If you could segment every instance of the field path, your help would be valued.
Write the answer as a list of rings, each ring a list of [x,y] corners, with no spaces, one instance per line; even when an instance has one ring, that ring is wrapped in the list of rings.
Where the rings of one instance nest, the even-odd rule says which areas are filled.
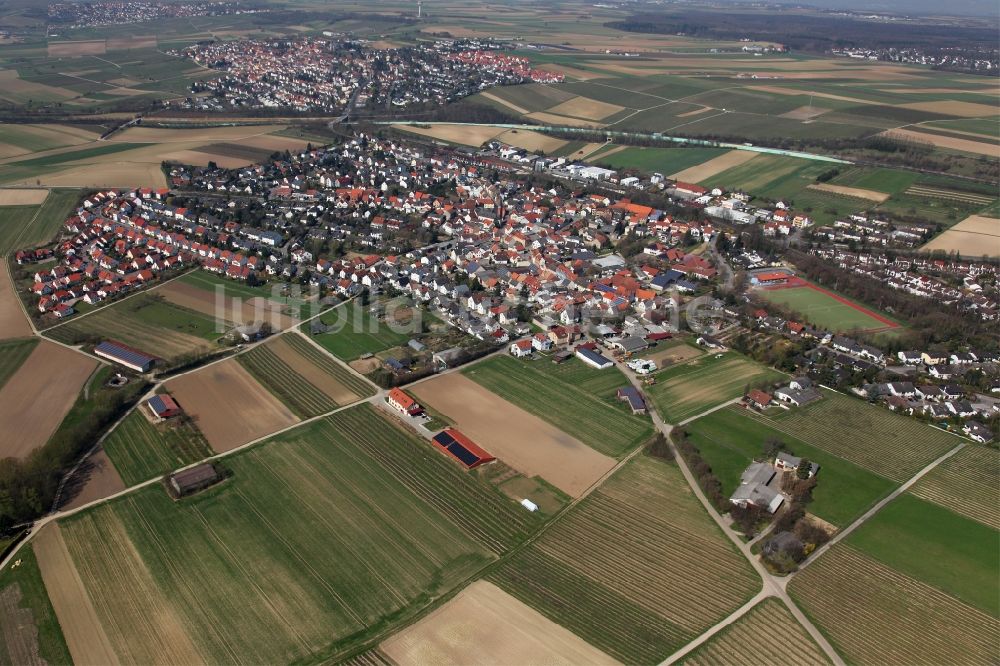
[[[708,501],[684,460],[675,450],[675,459],[680,471],[705,510],[711,517],[722,531],[744,556],[761,578],[764,586],[755,598],[760,597],[758,601],[769,596],[775,596],[782,600],[796,619],[815,641],[835,666],[845,666],[845,663],[825,637],[794,603],[784,588],[775,577],[770,574],[745,542],[733,531],[712,504]],[[747,603],[724,620],[694,640],[700,644],[736,620],[750,610],[754,605]],[[657,430],[669,437],[673,426],[664,422],[657,412],[653,404],[647,403],[647,409]],[[619,359],[615,363],[636,389],[641,392],[643,387],[637,376]],[[667,658],[663,664],[670,664],[688,651],[688,645],[678,653]],[[715,411],[721,407],[717,405],[708,411]]]
[[[841,530],[828,542],[815,551],[809,558],[800,565],[797,571],[785,577],[781,582],[782,587],[786,587],[791,578],[826,552],[833,546],[851,533],[872,517],[888,504],[906,491],[940,464],[966,447],[966,443],[962,442],[929,464],[845,528]]]

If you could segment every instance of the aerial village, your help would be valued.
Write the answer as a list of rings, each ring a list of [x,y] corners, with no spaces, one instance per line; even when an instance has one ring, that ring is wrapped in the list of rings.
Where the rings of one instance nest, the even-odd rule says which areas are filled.
[[[318,38],[224,41],[198,44],[177,52],[206,67],[224,72],[223,76],[193,83],[192,96],[182,103],[184,107],[205,110],[221,110],[225,108],[287,108],[302,112],[335,112],[369,108],[378,110],[423,105],[442,105],[491,87],[529,82],[555,83],[563,80],[563,75],[532,68],[527,59],[504,53],[502,45],[488,41],[470,40],[439,40],[419,48],[393,49],[372,48],[367,42],[339,38],[331,34],[329,39]]]
[[[656,362],[637,358],[664,340],[688,335],[713,354],[738,345],[748,336],[765,346],[783,338],[806,346],[794,360],[795,370],[885,404],[890,409],[947,425],[981,442],[993,437],[985,422],[1000,414],[1000,386],[995,373],[997,354],[959,348],[939,356],[925,350],[892,355],[847,336],[770,313],[766,304],[750,298],[756,289],[799,279],[785,268],[776,273],[762,259],[718,232],[708,215],[691,220],[631,200],[597,184],[614,177],[538,158],[526,166],[513,154],[501,157],[504,146],[475,151],[420,145],[361,134],[336,146],[276,157],[267,163],[235,169],[175,166],[170,169],[171,189],[94,192],[65,224],[65,235],[53,245],[16,252],[16,262],[27,269],[44,260],[46,267],[34,271],[26,295],[43,325],[72,317],[79,306],[96,307],[195,268],[245,284],[296,283],[334,300],[381,293],[406,297],[481,346],[476,354],[500,347],[519,358],[553,354],[556,360],[574,355],[598,370],[628,359],[630,370],[655,382]],[[747,408],[796,407],[805,403],[800,386],[765,385],[746,397]],[[731,269],[726,259],[749,271],[753,288],[744,301],[721,301],[713,290]],[[712,322],[692,336],[676,314],[697,296],[707,296]],[[725,196],[680,183],[665,183],[665,189],[681,207],[711,203]],[[385,358],[389,384],[400,385],[417,375],[411,358]],[[441,370],[464,360],[455,348],[426,350],[429,366]],[[628,389],[620,397],[638,414],[644,410],[642,394]],[[966,272],[993,272],[996,267],[965,262]],[[983,378],[978,392],[961,378],[969,372]],[[728,248],[725,257],[713,251],[721,238]],[[420,340],[411,341],[414,352],[424,351]],[[313,334],[323,331],[322,321],[315,320]]]

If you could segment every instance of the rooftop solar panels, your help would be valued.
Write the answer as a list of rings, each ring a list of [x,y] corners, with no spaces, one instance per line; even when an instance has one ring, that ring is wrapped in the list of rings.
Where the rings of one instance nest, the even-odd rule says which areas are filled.
[[[94,350],[95,354],[118,362],[131,368],[144,372],[148,370],[155,362],[156,358],[117,342],[111,341],[105,341],[98,344]]]
[[[446,429],[434,436],[433,441],[444,450],[470,469],[484,463],[489,462],[495,459],[459,432],[453,429]]]
[[[471,467],[480,462],[481,459],[476,455],[457,442],[455,442],[446,448],[449,452],[467,466]]]

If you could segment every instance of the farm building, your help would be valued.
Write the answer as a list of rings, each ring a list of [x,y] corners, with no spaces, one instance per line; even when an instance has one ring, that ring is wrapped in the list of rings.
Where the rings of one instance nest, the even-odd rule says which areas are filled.
[[[219,481],[222,477],[211,463],[203,463],[194,467],[172,474],[169,480],[170,487],[178,497],[184,496],[201,490]]]
[[[157,419],[164,419],[171,418],[180,414],[181,409],[170,395],[163,394],[161,395],[156,395],[147,400],[146,405],[153,417]]]
[[[752,389],[747,395],[747,402],[751,405],[760,409],[763,409],[770,405],[772,400],[772,395],[758,389]]]
[[[618,399],[628,403],[633,414],[645,414],[647,409],[645,401],[638,389],[633,386],[629,386],[618,389],[617,394]]]
[[[756,462],[749,465],[741,476],[741,482],[729,499],[732,504],[745,507],[749,505],[763,508],[772,514],[780,507],[784,500],[783,496],[768,485],[775,475],[775,469],[770,464],[762,462]]]
[[[389,406],[398,411],[409,416],[415,416],[421,414],[424,410],[420,404],[412,397],[404,391],[398,388],[393,388],[388,393],[386,397],[386,401]]]
[[[141,373],[148,372],[156,362],[157,358],[112,340],[108,340],[97,345],[94,350],[95,355],[104,358]]]
[[[803,461],[801,457],[795,456],[786,452],[781,452],[776,456],[774,466],[781,471],[788,471],[797,472]],[[811,462],[808,474],[808,478],[812,478],[818,471],[820,467],[818,463]]]
[[[447,428],[433,437],[433,442],[464,465],[467,469],[472,469],[496,459],[454,428]]]
[[[612,361],[595,350],[582,346],[576,348],[575,355],[587,364],[597,369],[606,369],[613,365]]]

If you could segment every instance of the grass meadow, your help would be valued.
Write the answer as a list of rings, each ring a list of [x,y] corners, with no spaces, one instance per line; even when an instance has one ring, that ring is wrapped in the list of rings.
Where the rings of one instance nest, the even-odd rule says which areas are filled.
[[[928,464],[963,441],[955,436],[916,420],[833,391],[822,390],[823,399],[811,404],[774,415],[759,416],[761,420],[770,427],[898,483],[905,482]]]
[[[656,374],[656,383],[646,389],[647,396],[651,399],[660,415],[665,421],[676,424],[698,415],[713,407],[742,396],[747,386],[769,380],[777,380],[781,374],[731,352],[719,355],[705,356],[670,367]]]
[[[782,441],[786,451],[820,464],[816,487],[808,510],[824,520],[843,528],[894,489],[896,484],[889,480],[787,434],[770,428],[754,416],[739,408],[731,407],[719,410],[685,425],[691,442],[695,444],[722,484],[723,494],[730,495],[740,483],[740,476],[748,464],[761,457],[765,442],[772,438]]]
[[[47,593],[32,547],[28,545],[21,548],[14,561],[20,560],[20,565],[15,568],[8,566],[0,574],[0,627],[24,627],[24,623],[30,622],[37,632],[38,657],[50,664],[70,664],[72,661],[57,618]],[[0,632],[0,664],[22,664],[27,655],[7,640],[18,632]],[[11,616],[12,609],[16,609],[17,617]]]
[[[885,507],[851,534],[846,541],[849,545],[907,575],[934,586],[964,602],[977,607],[995,617],[1000,616],[1000,581],[995,574],[1000,568],[1000,531],[909,494],[903,494]]]
[[[502,398],[541,418],[598,451],[612,457],[620,457],[648,439],[654,433],[649,417],[632,415],[616,397],[617,389],[628,385],[628,381],[617,368],[595,370],[574,358],[557,365],[543,357],[534,361],[521,361],[505,355],[499,355],[463,370],[463,374]]]
[[[414,324],[413,330],[403,330],[410,327],[390,326],[388,322],[376,319],[368,310],[355,303],[349,303],[341,307],[335,308],[324,314],[319,318],[322,323],[335,329],[334,331],[310,336],[313,340],[336,357],[344,361],[354,360],[367,353],[376,354],[404,344],[410,339],[421,332]],[[310,335],[308,324],[303,326],[303,332]]]

